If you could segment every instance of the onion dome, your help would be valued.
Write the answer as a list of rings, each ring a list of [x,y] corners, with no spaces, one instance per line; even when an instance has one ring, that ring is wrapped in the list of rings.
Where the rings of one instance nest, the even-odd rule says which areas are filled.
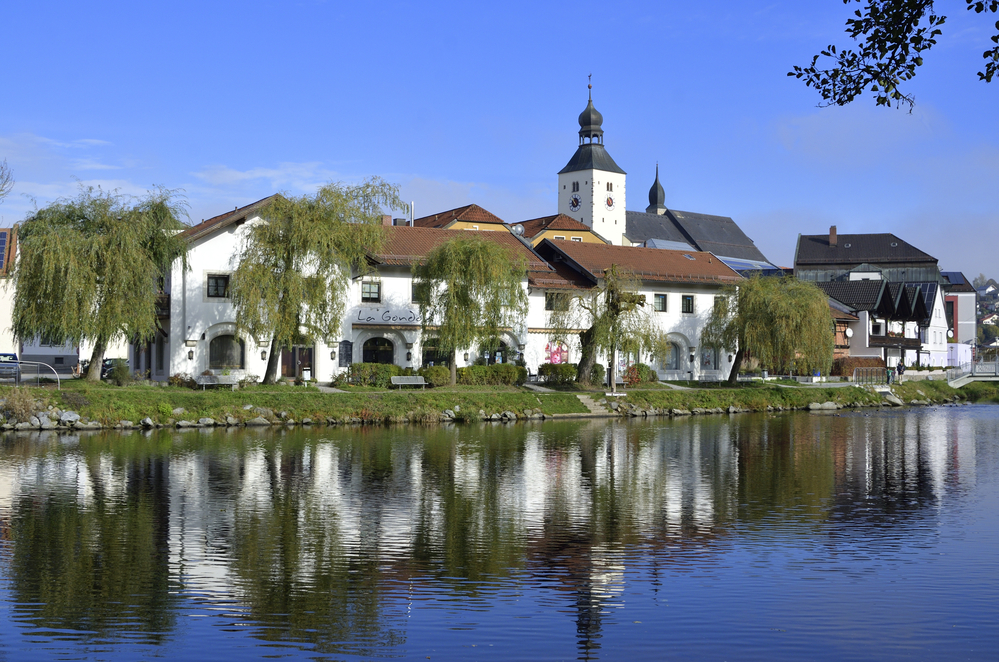
[[[656,166],[656,175],[654,183],[649,192],[649,206],[646,211],[649,213],[663,214],[666,210],[665,201],[665,192],[659,180],[658,167],[658,163]]]
[[[591,141],[595,138],[600,138],[599,142],[602,142],[603,131],[601,127],[603,119],[601,114],[595,108],[592,101],[592,85],[587,85],[590,91],[590,95],[587,106],[579,116],[578,121],[580,128],[579,134],[581,141],[588,137]]]

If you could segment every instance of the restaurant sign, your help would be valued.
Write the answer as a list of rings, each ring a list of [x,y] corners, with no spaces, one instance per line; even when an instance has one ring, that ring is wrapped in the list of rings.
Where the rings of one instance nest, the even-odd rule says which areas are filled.
[[[371,324],[420,324],[420,316],[418,312],[412,309],[381,307],[360,307],[352,319],[352,323]]]

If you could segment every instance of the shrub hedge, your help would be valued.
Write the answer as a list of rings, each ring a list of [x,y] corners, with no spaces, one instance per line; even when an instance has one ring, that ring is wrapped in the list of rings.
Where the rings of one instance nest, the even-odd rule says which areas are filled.
[[[351,382],[356,385],[365,386],[373,386],[381,388],[387,388],[391,385],[390,377],[402,375],[402,368],[393,364],[367,363],[352,363],[350,370]]]
[[[547,383],[551,383],[557,385],[566,385],[575,381],[577,372],[577,365],[568,363],[555,364],[549,363],[544,363],[539,366],[538,372],[539,378],[544,380]]]
[[[424,377],[425,381],[433,387],[445,386],[449,384],[450,380],[450,370],[448,366],[438,366],[425,367],[420,369],[418,374]]]

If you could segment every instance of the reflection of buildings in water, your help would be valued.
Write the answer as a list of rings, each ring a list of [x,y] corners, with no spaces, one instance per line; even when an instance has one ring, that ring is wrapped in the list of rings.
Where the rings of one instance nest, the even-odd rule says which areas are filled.
[[[836,480],[839,505],[836,510],[842,518],[876,518],[899,511],[921,508],[945,497],[948,491],[975,484],[976,436],[982,433],[976,428],[983,423],[970,417],[955,416],[947,408],[932,408],[908,413],[885,412],[872,415],[856,415],[837,419],[831,442],[836,469]],[[877,509],[854,509],[855,500],[860,498],[880,504]]]

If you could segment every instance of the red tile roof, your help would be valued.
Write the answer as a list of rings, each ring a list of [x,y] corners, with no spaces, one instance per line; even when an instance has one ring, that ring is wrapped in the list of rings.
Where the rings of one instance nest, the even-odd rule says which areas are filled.
[[[734,284],[742,280],[741,276],[712,254],[707,252],[657,249],[638,247],[629,247],[577,242],[553,242],[546,239],[542,243],[546,250],[554,250],[596,278],[602,277],[605,270],[615,265],[647,281],[695,283],[700,282]]]
[[[474,204],[461,207],[432,215],[414,219],[413,223],[414,227],[437,228],[443,228],[457,221],[461,221],[479,224],[497,224],[506,225],[504,221],[490,212]]]
[[[386,227],[386,242],[382,249],[373,256],[379,263],[397,265],[410,265],[423,259],[436,247],[453,238],[468,238],[471,234],[465,230],[446,230],[435,228],[396,226]],[[548,266],[514,235],[506,232],[485,232],[480,234],[476,233],[473,237],[494,241],[509,248],[515,256],[524,260],[530,268]]]
[[[519,225],[524,227],[524,237],[531,238],[546,230],[559,230],[583,232],[591,232],[590,228],[582,223],[564,214],[558,214],[524,221],[513,224]]]
[[[245,220],[264,207],[281,194],[274,194],[263,199],[232,211],[210,218],[183,231],[181,235],[189,241],[194,241],[206,235],[229,226],[241,220]]]

